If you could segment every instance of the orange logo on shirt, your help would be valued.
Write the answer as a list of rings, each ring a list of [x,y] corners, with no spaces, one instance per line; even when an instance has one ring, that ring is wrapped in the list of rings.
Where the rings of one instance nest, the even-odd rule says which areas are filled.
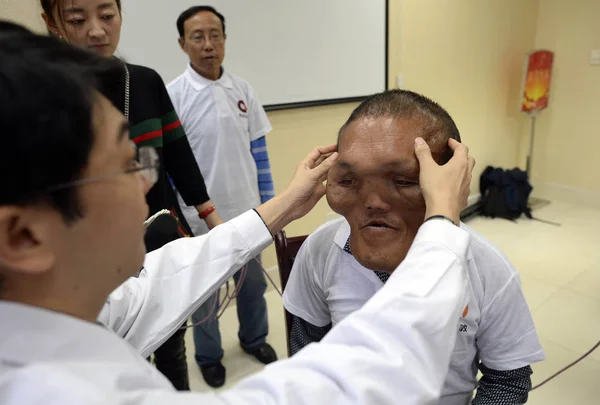
[[[468,305],[467,305],[464,310],[462,314],[462,318],[466,318],[466,317],[468,313],[469,309]]]
[[[248,110],[246,103],[242,100],[241,99],[238,103],[238,108],[244,113],[246,113]]]

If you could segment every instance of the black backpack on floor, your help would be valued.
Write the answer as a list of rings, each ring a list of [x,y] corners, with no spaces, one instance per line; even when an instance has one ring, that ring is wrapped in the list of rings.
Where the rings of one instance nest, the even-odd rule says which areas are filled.
[[[519,169],[505,170],[488,166],[481,175],[480,182],[480,186],[482,209],[482,215],[494,218],[503,218],[513,220],[518,218],[523,214],[532,219],[531,210],[528,206],[528,200],[533,188],[529,183],[527,173]]]

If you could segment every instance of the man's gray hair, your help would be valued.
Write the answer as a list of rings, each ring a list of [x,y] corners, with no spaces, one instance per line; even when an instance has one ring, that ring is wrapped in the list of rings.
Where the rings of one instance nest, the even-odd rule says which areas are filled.
[[[433,100],[414,92],[406,90],[394,89],[373,95],[364,100],[352,113],[349,118],[339,131],[338,140],[339,145],[341,134],[353,121],[363,118],[369,118],[392,117],[400,119],[415,119],[422,126],[420,136],[430,143],[436,143],[441,142],[447,146],[437,163],[444,164],[452,157],[452,152],[446,144],[450,138],[461,141],[459,130],[448,112]]]

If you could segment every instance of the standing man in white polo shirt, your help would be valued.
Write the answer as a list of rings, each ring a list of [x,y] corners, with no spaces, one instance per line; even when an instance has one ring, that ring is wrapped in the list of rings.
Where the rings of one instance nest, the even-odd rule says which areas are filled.
[[[179,42],[182,49],[189,57],[190,63],[184,73],[168,85],[168,91],[185,130],[210,194],[223,220],[227,221],[267,201],[275,195],[266,145],[265,136],[272,129],[265,112],[248,83],[224,70],[222,66],[225,53],[225,17],[209,6],[197,6],[184,11],[177,20],[177,27],[180,35]],[[258,261],[250,261],[237,297],[237,308],[240,327],[238,335],[243,350],[265,364],[278,360],[275,351],[266,341],[268,326],[266,302],[263,296],[266,288],[266,282]],[[221,387],[225,382],[225,369],[221,362],[223,352],[214,303],[218,300],[218,295],[208,300],[192,317],[194,323],[204,322],[194,328],[195,357],[205,380],[211,387]],[[182,210],[195,235],[205,234],[208,230],[194,210],[188,210],[181,199]],[[234,278],[237,286],[242,272],[238,272]]]

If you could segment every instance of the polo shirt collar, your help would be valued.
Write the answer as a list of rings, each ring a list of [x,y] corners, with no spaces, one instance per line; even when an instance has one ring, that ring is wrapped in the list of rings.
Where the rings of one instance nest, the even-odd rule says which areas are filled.
[[[189,79],[191,83],[195,90],[202,90],[207,87],[213,84],[213,83],[218,84],[226,88],[231,89],[233,88],[233,83],[231,77],[225,69],[221,66],[222,72],[221,77],[215,81],[208,79],[204,77],[194,70],[191,64],[188,64],[186,72]]]
[[[334,243],[340,247],[343,250],[347,241],[350,236],[350,226],[347,220],[345,218],[340,225],[334,237]]]

